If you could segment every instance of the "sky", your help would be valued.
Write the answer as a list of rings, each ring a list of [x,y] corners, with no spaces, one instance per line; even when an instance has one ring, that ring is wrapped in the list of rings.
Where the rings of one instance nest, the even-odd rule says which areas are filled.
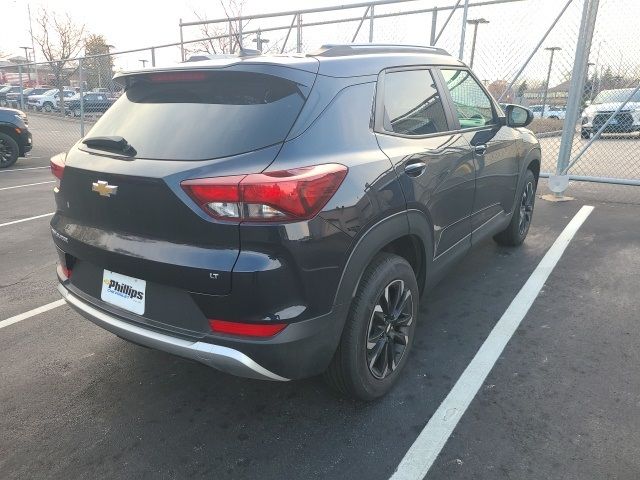
[[[0,51],[10,54],[25,55],[19,47],[30,44],[28,5],[34,17],[41,8],[60,13],[68,12],[78,23],[84,23],[88,32],[102,34],[119,51],[179,41],[179,18],[185,21],[196,20],[194,11],[208,18],[224,18],[224,11],[219,1],[213,0],[113,0],[97,2],[93,0],[0,0],[0,9],[3,19],[0,31]],[[469,18],[486,18],[490,23],[479,27],[473,68],[482,79],[492,80],[512,77],[564,5],[566,0],[525,0],[501,5],[470,8]],[[601,0],[594,44],[590,61],[599,63],[600,70],[609,67],[615,72],[640,65],[640,49],[634,20],[640,18],[640,0]],[[571,71],[582,9],[582,0],[574,0],[543,46],[559,46],[563,49],[556,53],[550,83],[554,85],[566,79]],[[374,42],[427,44],[431,25],[431,13],[375,20]],[[245,0],[243,14],[252,14],[357,3],[363,0]],[[303,29],[303,47],[308,50],[330,42],[350,42],[358,22]],[[438,44],[457,56],[459,47],[462,16],[461,10],[452,17]],[[406,4],[376,7],[376,14],[454,4],[455,0],[415,0]],[[545,79],[550,53],[542,49],[536,54],[523,76],[538,81]],[[118,56],[115,66],[121,69],[139,68],[141,59],[150,60],[149,51]],[[360,17],[365,11],[361,8],[330,14],[310,14],[303,17],[303,23],[342,17]],[[173,63],[179,59],[179,48],[173,47],[156,51],[157,64]],[[286,30],[263,35],[271,40],[270,47],[281,46]],[[469,28],[466,36],[464,60],[469,61],[473,31]],[[191,27],[184,30],[185,39],[200,37],[199,29]],[[357,40],[363,42],[368,41],[368,22],[364,23]],[[274,25],[273,21],[252,22],[245,29]],[[290,24],[291,17],[283,17],[275,21],[280,25]],[[439,29],[448,14],[442,11],[438,16]],[[295,34],[291,35],[287,47],[295,48]],[[256,46],[247,38],[248,46]]]

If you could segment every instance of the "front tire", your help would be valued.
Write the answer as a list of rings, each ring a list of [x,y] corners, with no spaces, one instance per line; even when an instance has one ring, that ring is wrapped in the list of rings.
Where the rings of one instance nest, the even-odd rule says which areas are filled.
[[[523,184],[519,191],[517,198],[518,204],[513,214],[511,221],[506,229],[493,237],[498,244],[506,246],[517,246],[523,243],[528,233],[532,219],[535,202],[537,183],[535,176],[531,170],[527,170],[525,176]]]
[[[45,102],[43,106],[43,110],[48,113],[52,112],[53,108],[53,104],[49,102]]]
[[[407,261],[400,256],[388,253],[379,253],[365,270],[348,315],[339,345],[324,376],[327,383],[341,394],[360,400],[370,401],[385,395],[394,385],[407,361],[413,341],[418,311],[419,292],[414,271]]]
[[[16,141],[11,137],[3,133],[0,133],[0,169],[9,167],[16,163],[19,156],[19,147]]]

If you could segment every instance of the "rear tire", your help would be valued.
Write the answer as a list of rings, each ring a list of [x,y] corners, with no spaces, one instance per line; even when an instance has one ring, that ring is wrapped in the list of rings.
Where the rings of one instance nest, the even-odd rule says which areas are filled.
[[[419,294],[417,283],[413,269],[403,257],[388,253],[379,253],[365,270],[350,308],[339,345],[329,366],[324,375],[325,381],[341,394],[360,400],[370,401],[385,395],[394,385],[407,361],[413,340],[417,318]]]
[[[53,104],[49,102],[45,102],[43,106],[43,109],[44,111],[49,113],[50,112],[53,110]]]
[[[19,147],[16,141],[11,137],[4,133],[0,133],[0,168],[7,168],[15,164],[18,159],[19,155]]]
[[[591,135],[591,133],[589,131],[583,130],[581,132],[581,137],[584,139],[590,139]]]
[[[535,197],[537,186],[537,182],[535,176],[531,170],[527,170],[525,176],[523,184],[518,193],[517,199],[518,203],[514,211],[511,221],[505,230],[495,235],[494,239],[498,244],[506,246],[517,246],[522,244],[528,233],[532,219],[535,202]]]

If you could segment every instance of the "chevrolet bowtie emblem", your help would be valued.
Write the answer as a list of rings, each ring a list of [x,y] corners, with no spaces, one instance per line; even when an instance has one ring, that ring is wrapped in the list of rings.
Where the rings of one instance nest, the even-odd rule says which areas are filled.
[[[104,196],[109,197],[112,195],[118,194],[117,193],[118,186],[109,185],[107,181],[99,181],[92,183],[92,191],[99,193],[100,196]]]

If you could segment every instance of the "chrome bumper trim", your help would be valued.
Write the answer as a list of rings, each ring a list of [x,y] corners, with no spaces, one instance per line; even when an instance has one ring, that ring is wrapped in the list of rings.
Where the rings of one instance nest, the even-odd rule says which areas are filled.
[[[244,377],[266,380],[288,381],[289,379],[280,376],[264,368],[242,352],[226,347],[199,341],[193,342],[154,331],[123,321],[112,315],[97,309],[71,292],[60,283],[57,288],[66,302],[89,320],[108,331],[133,342],[152,348],[197,361],[206,365],[231,374]]]

